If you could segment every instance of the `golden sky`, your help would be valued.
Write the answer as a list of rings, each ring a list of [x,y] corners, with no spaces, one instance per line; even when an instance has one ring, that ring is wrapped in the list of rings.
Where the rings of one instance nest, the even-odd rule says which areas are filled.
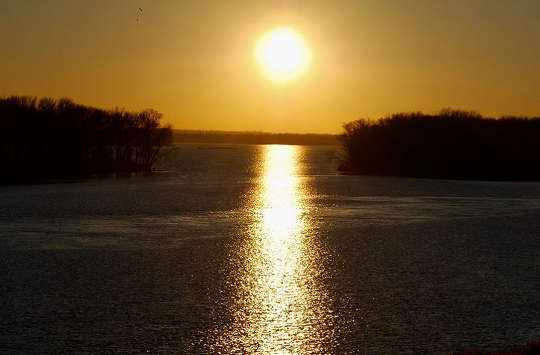
[[[486,115],[540,115],[540,0],[463,0],[449,1],[427,0],[264,0],[196,0],[117,0],[73,1],[3,0],[0,9],[0,97],[13,94],[72,98],[77,102],[106,108],[123,107],[127,109],[156,108],[174,128],[287,132],[340,133],[342,123],[362,117],[376,117],[398,111],[418,111],[433,112],[445,107],[476,110]],[[255,61],[254,52],[260,38],[270,30],[283,26],[291,28],[301,35],[311,52],[311,65],[302,76],[289,82],[275,82],[262,75]],[[137,10],[143,8],[143,16],[137,22]]]

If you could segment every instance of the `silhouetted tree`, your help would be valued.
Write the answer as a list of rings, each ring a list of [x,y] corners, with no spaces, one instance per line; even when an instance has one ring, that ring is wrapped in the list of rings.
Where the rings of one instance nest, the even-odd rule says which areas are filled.
[[[38,101],[36,97],[13,96],[0,99],[0,118],[2,127],[0,135],[0,153],[4,161],[5,173],[1,176],[1,180],[15,180],[41,177],[82,176],[94,173],[119,172],[150,171],[162,146],[172,144],[172,129],[168,126],[164,127],[160,125],[162,115],[154,110],[146,110],[139,112],[129,112],[121,109],[105,110],[78,104],[69,99],[56,100],[49,98],[43,98]]]
[[[376,120],[362,119],[344,124],[344,132],[340,137],[346,157],[339,169],[345,172],[372,175],[385,175],[465,179],[528,180],[540,180],[540,118],[504,117],[498,119],[486,118],[475,112],[444,109],[439,114],[429,115],[420,112],[408,113],[399,113]]]

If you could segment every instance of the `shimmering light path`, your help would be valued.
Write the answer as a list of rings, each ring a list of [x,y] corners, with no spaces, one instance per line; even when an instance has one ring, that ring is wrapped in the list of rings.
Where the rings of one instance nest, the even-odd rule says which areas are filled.
[[[302,246],[305,227],[302,215],[304,208],[302,201],[303,194],[298,177],[297,150],[291,146],[270,146],[267,148],[263,183],[259,197],[260,219],[254,226],[253,235],[257,251],[256,258],[253,259],[253,270],[257,276],[251,307],[259,310],[257,319],[250,331],[258,341],[261,352],[285,352],[289,350],[301,348],[302,338],[307,337],[303,328],[305,323],[307,298],[306,290],[302,288],[302,281],[305,277],[302,261]]]
[[[234,262],[236,276],[230,285],[234,290],[230,309],[232,316],[232,326],[219,337],[218,350],[278,354],[318,352],[331,342],[332,313],[328,309],[327,295],[316,280],[316,276],[326,272],[323,268],[324,258],[321,254],[320,247],[311,236],[315,230],[309,217],[309,188],[302,179],[299,149],[294,146],[276,146],[264,147],[260,164],[261,172],[257,189],[252,196],[250,203],[253,217],[247,229],[241,246],[235,246],[239,253],[230,257],[239,259]]]

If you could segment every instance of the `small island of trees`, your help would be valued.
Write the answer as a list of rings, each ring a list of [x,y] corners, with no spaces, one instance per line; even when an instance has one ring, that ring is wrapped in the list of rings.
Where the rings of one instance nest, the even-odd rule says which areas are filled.
[[[0,152],[3,158],[2,181],[15,182],[44,178],[82,177],[98,173],[138,172],[151,170],[161,147],[172,144],[172,129],[168,126],[162,126],[160,122],[162,115],[157,111],[149,109],[138,112],[131,112],[121,109],[105,110],[75,103],[69,99],[38,98],[25,96],[13,96],[0,99],[0,116],[2,127],[0,131]]]
[[[540,118],[512,117],[486,118],[475,112],[445,109],[437,114],[432,115],[419,112],[413,113],[398,113],[375,120],[361,119],[344,124],[344,132],[340,137],[344,150],[344,160],[339,169],[343,172],[355,174],[457,179],[488,180],[540,180]]]

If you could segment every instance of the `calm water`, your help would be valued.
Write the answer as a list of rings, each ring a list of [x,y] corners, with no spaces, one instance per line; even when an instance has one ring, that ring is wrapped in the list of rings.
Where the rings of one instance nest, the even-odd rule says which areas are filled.
[[[166,152],[159,166],[168,171],[128,178],[102,178],[82,182],[0,187],[0,352],[13,353],[330,353],[389,354],[448,353],[465,348],[499,348],[540,339],[540,184],[450,181],[336,175],[336,148],[320,147],[215,145],[185,144]]]

